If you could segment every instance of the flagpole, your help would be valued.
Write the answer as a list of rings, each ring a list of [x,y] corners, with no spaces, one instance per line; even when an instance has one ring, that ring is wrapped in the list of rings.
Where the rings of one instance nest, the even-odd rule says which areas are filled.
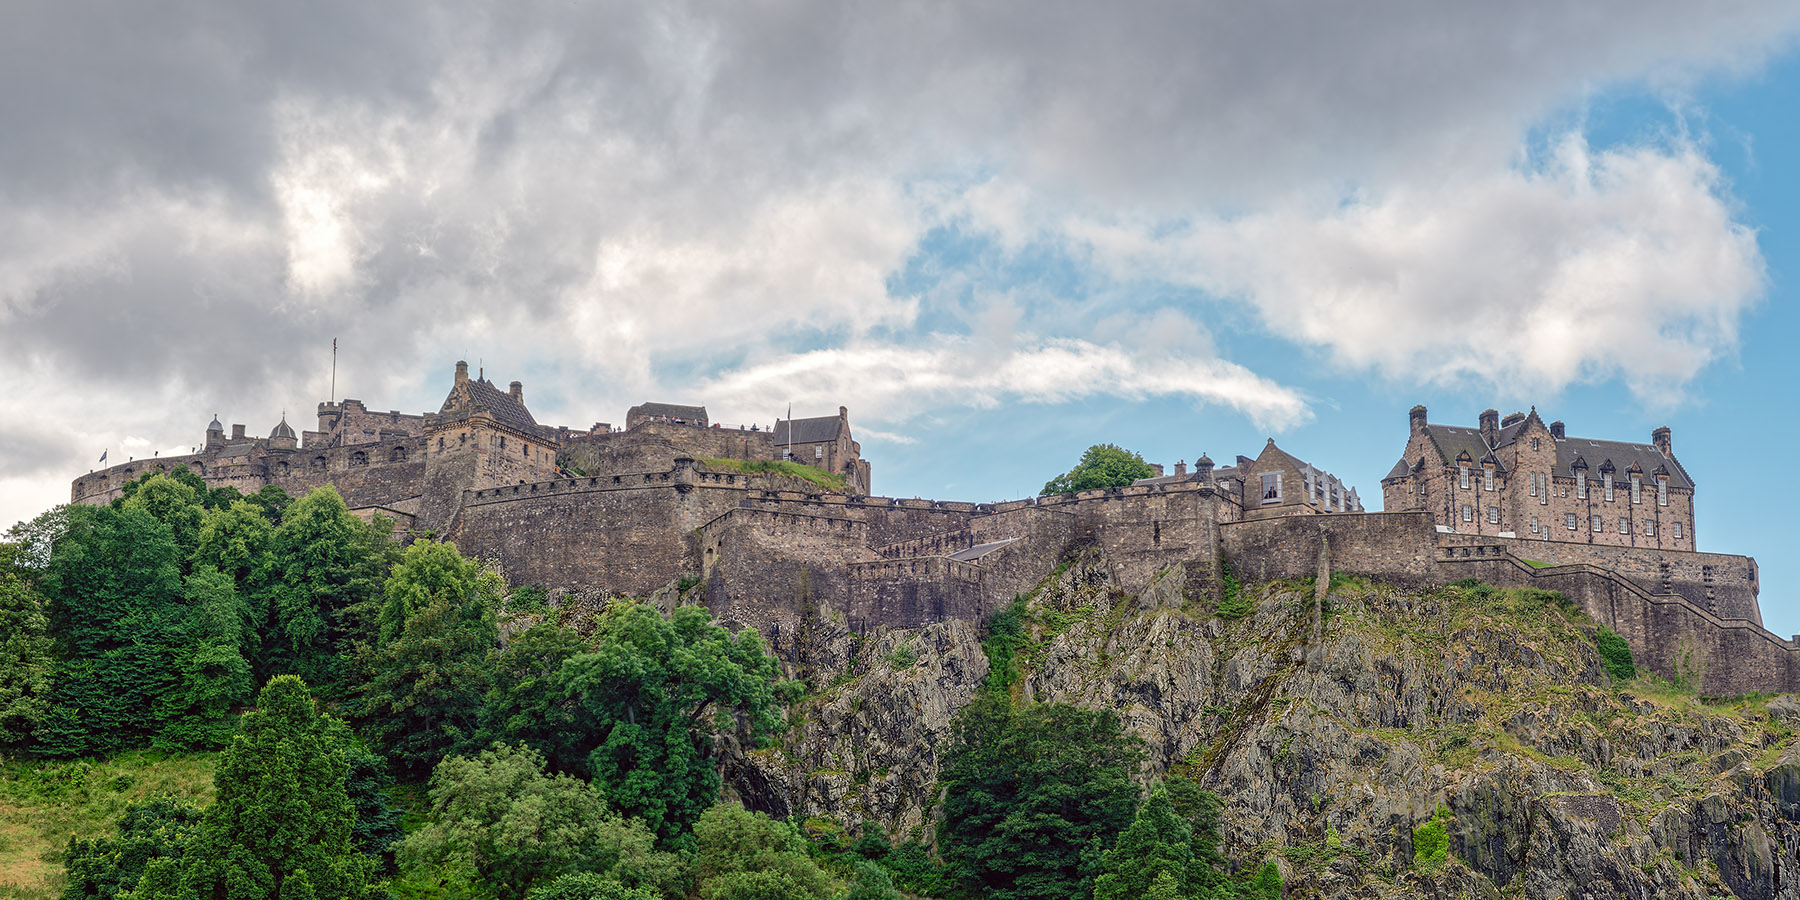
[[[333,339],[332,353],[331,390],[330,403],[335,406],[335,370],[337,351],[337,339]]]

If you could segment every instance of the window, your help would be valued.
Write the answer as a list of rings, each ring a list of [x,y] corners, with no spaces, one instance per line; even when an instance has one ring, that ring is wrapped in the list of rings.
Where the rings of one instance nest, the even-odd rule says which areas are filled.
[[[1641,479],[1640,475],[1633,472],[1630,477],[1631,503],[1636,504],[1641,503]]]
[[[1652,537],[1656,535],[1655,525],[1653,521],[1647,521],[1644,522],[1644,535]]]
[[[823,459],[823,445],[815,445],[815,459]]]
[[[1501,521],[1501,513],[1499,505],[1490,505],[1488,508],[1488,523],[1497,524]]]
[[[1668,481],[1667,476],[1661,476],[1658,480],[1658,506],[1668,506]]]
[[[1601,533],[1604,529],[1604,525],[1602,517],[1598,515],[1592,515],[1590,523],[1590,530],[1595,533]]]
[[[438,448],[440,451],[445,449],[445,437],[440,436],[438,443]]]
[[[406,459],[406,450],[402,447],[394,447],[389,455],[389,462],[404,462]]]
[[[1494,491],[1494,469],[1491,465],[1484,467],[1484,491]]]
[[[1613,475],[1609,472],[1603,474],[1603,493],[1605,502],[1612,502],[1614,499]]]
[[[1471,485],[1469,467],[1465,465],[1459,465],[1459,487],[1462,489],[1469,489]]]
[[[350,466],[362,466],[367,465],[368,461],[367,454],[362,451],[358,451],[352,454],[350,461]]]
[[[1680,521],[1673,523],[1673,537],[1679,539],[1683,537],[1683,525]]]
[[[1539,494],[1539,473],[1528,473],[1529,489],[1529,495],[1536,498]]]
[[[1622,535],[1628,535],[1631,533],[1628,517],[1621,516],[1618,520],[1618,532]]]
[[[1265,473],[1260,476],[1262,488],[1262,503],[1275,503],[1281,500],[1281,473]]]
[[[1576,472],[1576,484],[1577,498],[1582,499],[1586,499],[1588,495],[1585,472]]]
[[[1465,522],[1472,522],[1474,518],[1472,505],[1464,504],[1461,508],[1462,520]]]
[[[1565,517],[1566,528],[1571,531],[1577,530],[1578,526],[1578,518],[1576,513],[1567,513]]]
[[[506,446],[506,438],[503,436],[499,438],[499,448],[504,450]]]
[[[1536,534],[1540,532],[1540,528],[1539,517],[1533,516],[1530,521],[1530,529],[1531,533]]]
[[[1531,440],[1531,448],[1535,451],[1540,449],[1540,443],[1541,439],[1537,437],[1533,437]]]

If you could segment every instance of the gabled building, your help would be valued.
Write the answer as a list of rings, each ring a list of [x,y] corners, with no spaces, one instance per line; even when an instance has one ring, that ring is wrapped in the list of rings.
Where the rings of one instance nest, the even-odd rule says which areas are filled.
[[[1163,474],[1160,465],[1156,476],[1135,481],[1133,486],[1164,486],[1193,481],[1213,486],[1240,507],[1244,519],[1327,513],[1364,512],[1356,490],[1334,475],[1295,457],[1279,448],[1271,437],[1256,460],[1238,455],[1235,465],[1215,469],[1213,461],[1203,454],[1191,474],[1184,461],[1176,464],[1173,474]]]
[[[1409,435],[1404,454],[1382,481],[1386,511],[1431,511],[1442,532],[1691,551],[1696,548],[1693,510],[1694,482],[1672,453],[1672,433],[1666,426],[1653,430],[1649,444],[1567,436],[1562,421],[1544,423],[1535,409],[1502,417],[1493,409],[1482,412],[1475,428],[1430,423],[1424,405],[1409,411]]]

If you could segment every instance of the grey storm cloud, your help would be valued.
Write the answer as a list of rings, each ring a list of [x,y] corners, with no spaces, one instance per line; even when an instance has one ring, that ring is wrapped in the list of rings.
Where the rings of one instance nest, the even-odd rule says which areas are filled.
[[[481,3],[15,3],[0,37],[0,378],[32,387],[0,405],[25,434],[67,433],[70,447],[134,438],[154,447],[192,439],[167,433],[173,409],[299,407],[329,389],[321,348],[341,334],[357,345],[355,389],[375,403],[423,408],[437,383],[425,377],[462,352],[594,376],[614,403],[654,385],[663,366],[699,372],[717,384],[756,385],[769,355],[848,347],[920,359],[919,298],[889,295],[887,282],[931,228],[953,221],[1051,231],[1066,217],[1128,215],[1184,222],[1223,208],[1253,211],[1318,186],[1450,181],[1510,165],[1525,129],[1597,87],[1751,69],[1792,41],[1800,11],[1784,2],[1412,3]],[[23,458],[55,450],[14,438],[0,445],[0,492],[24,496]],[[1131,358],[1097,345],[1084,364],[1134,380]],[[760,355],[765,360],[736,379],[703,363]],[[1023,359],[1065,335],[1046,334],[1000,354]],[[1260,408],[1286,408],[1292,397],[1272,384]],[[1278,258],[1239,271],[1281,270]]]

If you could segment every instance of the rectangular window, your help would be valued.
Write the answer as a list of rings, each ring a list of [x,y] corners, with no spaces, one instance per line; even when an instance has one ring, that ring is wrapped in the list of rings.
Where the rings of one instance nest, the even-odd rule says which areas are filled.
[[[1494,489],[1494,471],[1493,467],[1489,466],[1484,468],[1484,490],[1492,492]]]
[[[1674,538],[1679,539],[1683,537],[1683,525],[1680,521],[1673,523],[1673,534]]]
[[[1463,522],[1472,522],[1474,517],[1472,505],[1464,504],[1461,508]]]
[[[1602,517],[1598,515],[1592,515],[1590,523],[1590,530],[1594,533],[1599,533],[1604,530],[1604,526]]]
[[[1641,480],[1638,474],[1630,474],[1631,502],[1637,504],[1641,503]]]
[[[1459,487],[1462,489],[1469,489],[1471,485],[1469,466],[1459,466]]]
[[[815,445],[815,459],[822,459],[823,455],[823,445]]]
[[[1573,531],[1577,530],[1578,526],[1578,518],[1576,513],[1567,513],[1565,519],[1565,523],[1568,530]]]
[[[1668,506],[1668,480],[1666,476],[1659,477],[1658,484],[1658,506]]]
[[[1644,522],[1644,536],[1655,536],[1655,525],[1653,521],[1647,521]]]
[[[1499,505],[1490,505],[1488,508],[1488,521],[1493,524],[1498,524],[1501,520],[1501,514]]]
[[[1538,473],[1533,472],[1528,474],[1529,492],[1529,496],[1536,497],[1539,495],[1539,478]]]
[[[1621,516],[1618,521],[1618,532],[1622,535],[1630,535],[1629,518]]]
[[[1614,498],[1613,478],[1611,473],[1603,473],[1603,490],[1605,502],[1612,502]]]
[[[1535,534],[1540,532],[1539,518],[1535,516],[1530,519],[1530,532]]]
[[[1577,498],[1582,499],[1586,499],[1588,495],[1585,472],[1576,472],[1576,484]]]
[[[1261,474],[1262,498],[1262,503],[1275,503],[1281,500],[1281,488],[1280,483],[1281,473],[1277,472]]]

